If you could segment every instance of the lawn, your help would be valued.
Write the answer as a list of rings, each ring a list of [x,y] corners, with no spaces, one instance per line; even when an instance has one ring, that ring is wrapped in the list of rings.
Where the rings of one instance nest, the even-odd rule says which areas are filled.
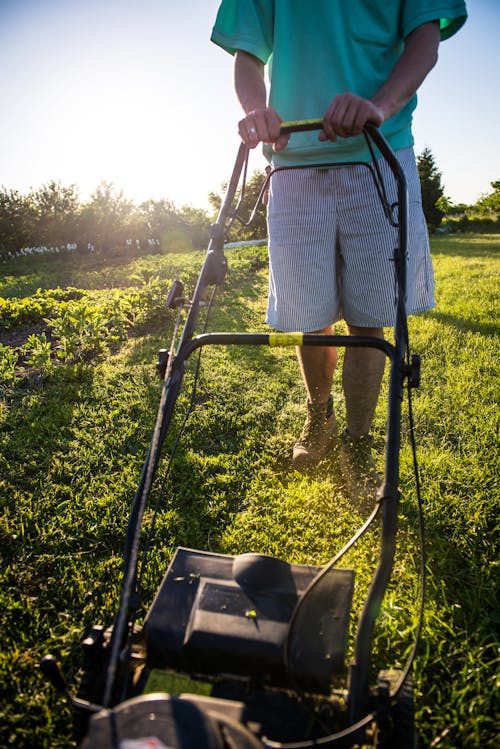
[[[155,367],[158,348],[168,347],[175,316],[162,306],[170,281],[179,274],[190,294],[204,253],[105,259],[93,256],[21,258],[4,266],[0,292],[0,486],[0,581],[2,650],[0,656],[0,747],[72,748],[70,712],[64,700],[43,679],[37,663],[49,651],[56,655],[72,688],[77,687],[81,639],[94,623],[110,624],[117,608],[126,522],[154,425],[161,386]],[[498,286],[500,235],[433,238],[437,293],[437,308],[410,321],[411,348],[422,356],[422,384],[412,395],[426,531],[427,587],[423,634],[414,669],[420,746],[443,749],[492,749],[499,746],[499,536],[498,395],[499,391]],[[232,554],[255,550],[299,563],[325,564],[342,546],[363,520],[346,496],[334,463],[304,478],[290,468],[290,450],[304,418],[304,399],[293,351],[287,348],[213,348],[204,349],[194,402],[171,472],[155,493],[159,505],[154,543],[142,578],[146,608],[176,547],[180,545]],[[402,666],[411,647],[418,606],[418,525],[407,412],[404,408],[401,460],[401,517],[395,573],[384,602],[375,638],[374,666]],[[263,321],[267,280],[265,247],[228,250],[229,273],[211,316],[208,330],[267,331]],[[345,564],[358,570],[354,612],[360,608],[378,548],[376,530],[349,552]],[[385,382],[373,427],[382,467],[387,386]],[[179,424],[189,404],[194,378],[195,360],[189,364],[173,425]],[[341,424],[344,416],[338,375],[334,397]]]

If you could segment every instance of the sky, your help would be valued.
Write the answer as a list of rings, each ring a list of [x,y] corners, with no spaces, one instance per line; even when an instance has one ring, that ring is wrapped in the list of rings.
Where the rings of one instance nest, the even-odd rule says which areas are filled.
[[[206,209],[209,191],[221,192],[221,184],[230,177],[238,146],[237,123],[241,115],[232,87],[232,58],[209,41],[219,2],[213,0],[0,0],[0,186],[26,193],[52,180],[78,185],[81,199],[86,201],[102,180],[113,183],[126,197],[138,203],[150,199],[168,198],[178,207],[185,204]],[[500,88],[497,81],[500,68],[500,0],[468,0],[469,21],[456,36],[441,45],[438,64],[421,88],[413,129],[417,154],[429,146],[440,170],[446,195],[455,203],[472,203],[491,190],[490,183],[500,178]],[[249,169],[264,168],[263,157],[255,150]]]

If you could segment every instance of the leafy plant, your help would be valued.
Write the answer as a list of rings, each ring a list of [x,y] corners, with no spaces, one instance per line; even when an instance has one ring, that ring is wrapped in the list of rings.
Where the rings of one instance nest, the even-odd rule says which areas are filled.
[[[18,354],[15,349],[7,345],[0,344],[0,387],[11,386],[15,385],[20,380],[16,370],[18,359]]]
[[[38,334],[30,334],[23,348],[23,352],[25,360],[25,364],[41,372],[45,375],[49,373],[53,368],[52,355],[52,347],[50,342],[44,333]]]
[[[56,347],[57,357],[66,362],[76,362],[107,351],[112,335],[109,330],[106,317],[103,311],[83,301],[70,305],[60,305],[59,316],[46,320],[52,330],[53,335],[57,342]]]
[[[64,289],[58,288],[42,290],[38,289],[32,296],[8,298],[0,297],[0,327],[7,328],[39,322],[46,316],[56,312],[60,302],[78,299],[83,296],[83,291],[71,287]]]
[[[158,275],[148,273],[146,270],[130,275],[130,280],[139,284],[134,301],[134,324],[141,324],[152,319],[164,310],[164,305],[166,294],[165,286]]]

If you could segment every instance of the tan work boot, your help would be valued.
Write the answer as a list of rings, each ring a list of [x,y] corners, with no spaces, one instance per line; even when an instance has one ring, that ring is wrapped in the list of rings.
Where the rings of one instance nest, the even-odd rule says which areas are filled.
[[[373,438],[371,434],[366,434],[354,440],[346,428],[341,436],[340,461],[342,475],[346,485],[350,499],[364,509],[370,509],[375,501],[382,480],[376,470],[372,452]]]
[[[335,415],[333,408],[333,399],[331,395],[327,402],[313,403],[306,401],[307,415],[305,423],[300,436],[294,447],[292,461],[294,468],[300,471],[304,471],[318,464],[326,455],[337,435],[337,427]]]

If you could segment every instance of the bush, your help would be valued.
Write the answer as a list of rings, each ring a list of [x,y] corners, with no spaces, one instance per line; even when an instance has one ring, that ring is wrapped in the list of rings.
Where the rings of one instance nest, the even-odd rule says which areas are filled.
[[[444,225],[448,231],[452,232],[469,233],[484,233],[495,234],[499,232],[499,223],[495,220],[490,218],[470,217],[468,215],[464,215],[457,219],[449,218],[445,220]]]

